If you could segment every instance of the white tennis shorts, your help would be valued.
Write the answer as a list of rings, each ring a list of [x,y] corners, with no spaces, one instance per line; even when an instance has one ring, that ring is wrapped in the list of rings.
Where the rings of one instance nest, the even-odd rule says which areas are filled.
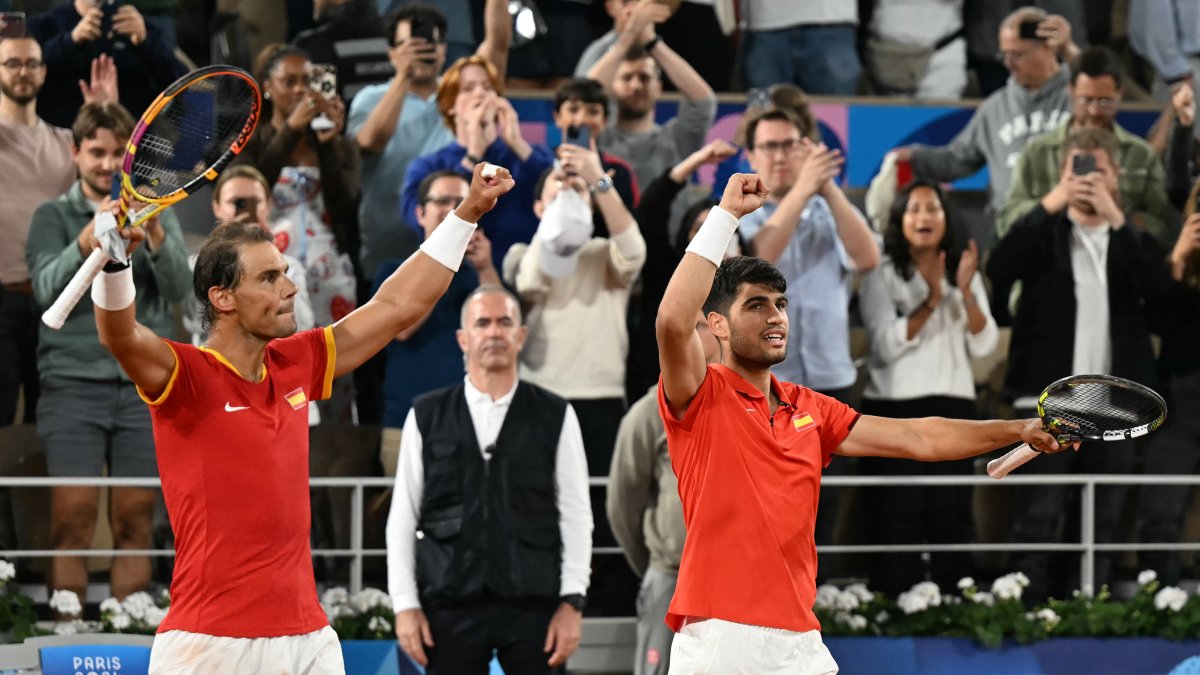
[[[331,627],[327,626],[309,634],[264,638],[240,638],[224,637],[174,630],[159,634],[154,638],[149,665],[149,675],[215,674],[234,675],[268,674],[273,675],[344,675],[344,666],[338,637]]]
[[[835,675],[840,670],[823,642],[819,631],[799,632],[741,624],[715,619],[708,619],[696,622],[688,622],[676,635],[672,644],[669,675]]]

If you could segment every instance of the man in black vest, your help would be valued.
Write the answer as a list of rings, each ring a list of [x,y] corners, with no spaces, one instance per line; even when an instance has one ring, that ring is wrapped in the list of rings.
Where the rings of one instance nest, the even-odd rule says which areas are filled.
[[[575,412],[565,400],[533,384],[517,381],[518,356],[526,336],[517,299],[501,286],[481,285],[465,301],[457,340],[466,358],[467,374],[464,383],[417,397],[403,427],[393,500],[387,527],[389,590],[396,616],[396,632],[401,648],[430,675],[487,673],[494,650],[506,673],[565,673],[565,661],[579,645],[584,597],[589,581],[592,522],[585,452]]]

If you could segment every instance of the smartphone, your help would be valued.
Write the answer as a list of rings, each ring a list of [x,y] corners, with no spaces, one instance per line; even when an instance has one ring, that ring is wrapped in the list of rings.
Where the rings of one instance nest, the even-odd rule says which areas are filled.
[[[1019,38],[1025,40],[1032,40],[1043,41],[1043,38],[1039,37],[1037,33],[1037,29],[1040,22],[1035,20],[1031,21],[1024,21],[1019,24],[1018,29]]]
[[[590,128],[586,126],[571,125],[566,128],[566,143],[590,149]]]
[[[441,33],[438,26],[435,22],[421,20],[419,17],[412,20],[410,24],[410,33],[413,38],[421,38],[435,46],[444,41],[444,37]],[[426,63],[436,63],[436,57],[432,55],[420,58],[420,60]]]
[[[18,38],[26,36],[25,23],[26,14],[22,12],[2,12],[0,15],[0,38]]]
[[[101,27],[101,35],[106,38],[111,37],[113,30],[113,18],[118,8],[122,4],[121,0],[90,0],[92,6],[102,10]]]
[[[1079,153],[1074,155],[1072,161],[1072,168],[1074,175],[1082,176],[1092,173],[1096,171],[1096,159],[1094,155],[1090,154]]]
[[[337,86],[336,67],[331,64],[313,64],[310,85],[311,89],[327,100],[332,100],[337,94]],[[316,131],[327,131],[336,127],[335,123],[323,112],[310,121],[310,128]]]
[[[238,222],[250,222],[255,220],[257,216],[258,199],[253,197],[247,197],[243,198],[237,198],[232,201],[235,209],[234,220]]]
[[[310,85],[312,89],[328,100],[332,100],[336,96],[337,90],[337,71],[336,66],[329,64],[313,64]]]

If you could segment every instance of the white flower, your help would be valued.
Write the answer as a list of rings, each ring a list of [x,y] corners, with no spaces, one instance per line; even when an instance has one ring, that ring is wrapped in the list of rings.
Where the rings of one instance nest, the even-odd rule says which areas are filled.
[[[961,590],[965,590],[969,588],[975,587],[976,583],[972,577],[962,577],[957,583],[957,588]]]
[[[1157,580],[1157,573],[1153,570],[1144,570],[1137,575],[1137,583],[1140,587],[1148,585]]]
[[[928,599],[921,595],[911,591],[901,593],[897,600],[897,604],[905,614],[914,614],[928,609],[929,605]]]
[[[854,583],[849,585],[845,588],[845,592],[852,594],[862,603],[867,603],[874,600],[874,594],[869,590],[865,584],[859,583]]]
[[[850,614],[845,616],[841,621],[853,630],[858,631],[865,629],[869,623],[866,617],[860,614]]]
[[[54,633],[58,635],[72,635],[78,633],[83,622],[77,620],[70,621],[58,622],[54,628]],[[75,595],[73,591],[71,595]],[[76,603],[78,601],[76,595]]]
[[[1028,579],[1020,572],[1003,576],[995,580],[991,588],[991,592],[999,599],[1004,600],[1016,600],[1021,598],[1024,588],[1028,583]]]
[[[112,597],[109,597],[100,603],[99,607],[101,614],[109,613],[114,615],[124,613],[124,611],[119,601]]]
[[[340,587],[334,587],[326,590],[321,596],[320,603],[328,609],[335,606],[347,604],[349,601],[349,594],[346,588]]]
[[[973,601],[978,604],[982,604],[989,607],[993,606],[995,601],[995,596],[989,592],[976,592],[972,598]]]
[[[898,599],[898,604],[906,614],[912,614],[927,609],[932,606],[938,606],[943,602],[938,586],[933,582],[925,581],[914,585],[909,591],[902,593]]]
[[[1051,629],[1060,622],[1061,618],[1055,611],[1047,607],[1037,611],[1036,618],[1042,622],[1047,630]]]
[[[840,593],[839,589],[835,586],[830,584],[824,584],[817,588],[816,595],[814,602],[814,608],[819,609],[829,609],[833,607]]]
[[[145,614],[144,622],[148,627],[157,628],[165,618],[169,610],[153,606],[155,607],[148,608]]]
[[[351,603],[359,613],[366,613],[377,607],[391,609],[391,600],[387,593],[375,588],[365,588],[351,598]]]
[[[835,609],[846,611],[856,609],[860,606],[859,598],[853,593],[846,591],[838,594],[834,602]]]
[[[368,630],[374,633],[389,633],[392,631],[392,627],[389,621],[382,617],[376,616],[372,616],[368,623]]]
[[[1159,590],[1155,595],[1154,599],[1155,607],[1159,610],[1169,609],[1172,612],[1178,612],[1182,610],[1188,599],[1187,592],[1178,587],[1170,586],[1166,586]]]
[[[79,615],[82,611],[82,607],[78,595],[74,592],[69,590],[59,589],[54,591],[49,601],[49,606],[55,611],[60,614],[70,616]]]
[[[129,614],[130,618],[135,621],[145,621],[149,612],[157,608],[152,597],[149,593],[139,591],[129,595],[122,601],[121,605],[125,612]]]
[[[6,560],[0,559],[0,584],[6,583],[14,577],[16,570],[14,565]]]
[[[347,605],[337,605],[327,610],[327,616],[330,621],[344,617],[355,617],[357,614],[353,608]]]
[[[875,616],[875,622],[878,624],[882,624],[887,622],[891,618],[888,612],[882,610]]]
[[[128,628],[132,625],[132,621],[128,615],[123,613],[117,613],[112,615],[110,622],[112,626],[115,630],[124,630]]]

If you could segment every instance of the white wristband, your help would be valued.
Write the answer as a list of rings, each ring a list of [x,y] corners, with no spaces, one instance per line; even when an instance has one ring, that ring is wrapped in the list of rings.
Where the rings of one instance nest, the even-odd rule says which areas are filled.
[[[738,226],[739,222],[732,214],[718,206],[714,206],[710,211],[704,222],[685,250],[700,256],[719,267],[730,245]]]
[[[131,265],[117,272],[101,272],[93,282],[91,290],[92,301],[95,306],[108,311],[118,311],[130,307],[135,301],[136,291],[133,279]]]
[[[467,222],[451,212],[420,246],[420,250],[450,270],[457,272],[460,266],[470,239],[477,226]]]

